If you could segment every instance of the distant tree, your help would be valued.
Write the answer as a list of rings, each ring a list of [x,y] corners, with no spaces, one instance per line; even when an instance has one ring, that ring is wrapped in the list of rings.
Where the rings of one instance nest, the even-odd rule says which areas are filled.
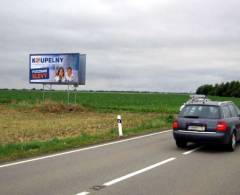
[[[199,94],[209,95],[212,91],[213,93],[213,86],[211,85],[202,85],[204,86],[200,86],[197,90],[196,93]]]
[[[227,91],[230,85],[230,83],[228,81],[226,84],[225,82],[223,89],[222,96],[228,96]]]
[[[211,95],[216,96],[236,97],[240,97],[240,82],[238,81],[230,81],[232,82],[220,83],[222,84],[208,85],[208,84],[200,86],[196,91],[197,94]]]
[[[224,83],[220,83],[222,84],[216,85],[215,94],[217,96],[223,96],[224,88],[225,84]]]

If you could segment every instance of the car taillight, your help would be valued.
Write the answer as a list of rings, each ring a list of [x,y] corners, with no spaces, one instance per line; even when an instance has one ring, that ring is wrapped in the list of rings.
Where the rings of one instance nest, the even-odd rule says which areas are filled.
[[[174,130],[179,129],[179,122],[176,120],[175,119],[172,125],[172,127]]]
[[[217,123],[216,130],[219,131],[226,131],[228,128],[228,126],[226,122],[224,121],[220,121]]]

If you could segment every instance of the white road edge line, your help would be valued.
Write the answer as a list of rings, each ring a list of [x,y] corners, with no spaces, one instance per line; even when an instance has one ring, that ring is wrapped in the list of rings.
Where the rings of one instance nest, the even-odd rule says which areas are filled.
[[[192,153],[202,148],[204,146],[200,146],[200,147],[195,148],[191,150],[187,151],[181,154],[186,155],[187,155]]]
[[[167,159],[163,161],[157,163],[142,169],[134,172],[113,180],[105,183],[102,185],[106,186],[110,186],[117,183],[132,177],[140,174],[155,168],[162,165],[172,161],[176,159],[177,158],[172,158],[174,157]]]
[[[90,193],[91,192],[83,192],[76,194],[77,195],[86,195]]]
[[[118,141],[111,142],[103,144],[93,146],[85,148],[78,149],[65,152],[55,154],[51,155],[44,156],[42,157],[34,158],[27,160],[20,161],[6,164],[0,165],[0,168],[8,167],[16,165],[23,164],[40,160],[56,157],[60,156],[74,153],[84,151],[89,150],[106,146],[108,146],[116,144],[130,141],[135,140],[152,136],[160,134],[165,133],[172,131],[173,130],[165,130],[167,131],[162,131],[145,135],[135,137],[122,140]]]

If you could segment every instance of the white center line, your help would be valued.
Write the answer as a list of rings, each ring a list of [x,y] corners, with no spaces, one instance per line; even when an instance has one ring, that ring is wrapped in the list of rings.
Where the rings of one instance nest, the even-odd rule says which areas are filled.
[[[88,192],[84,191],[86,192],[82,192],[75,195],[86,195],[90,193]]]
[[[115,144],[127,142],[131,141],[148,137],[152,136],[169,132],[173,131],[171,130],[165,130],[167,131],[163,131],[149,134],[135,137],[122,140],[110,142],[108,143],[97,145],[85,148],[78,149],[65,152],[49,155],[41,157],[34,158],[26,160],[20,161],[15,162],[6,164],[0,165],[0,168],[8,167],[27,163],[41,160],[51,158],[60,156],[74,153],[83,151],[90,150],[106,146],[114,145]]]
[[[186,155],[187,155],[192,153],[202,148],[204,146],[200,146],[200,147],[195,148],[191,150],[187,151],[181,154]]]
[[[172,161],[176,159],[177,158],[170,158],[168,159],[167,159],[163,161],[157,163],[142,169],[126,175],[121,177],[105,183],[102,185],[106,186],[110,186],[117,183],[132,177],[145,172],[155,168],[162,165]]]

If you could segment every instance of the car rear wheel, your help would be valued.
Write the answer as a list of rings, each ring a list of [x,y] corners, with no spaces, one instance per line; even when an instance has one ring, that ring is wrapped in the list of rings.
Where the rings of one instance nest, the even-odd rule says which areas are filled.
[[[227,147],[229,151],[234,151],[236,148],[237,143],[237,139],[235,133],[233,133],[230,138],[230,142],[228,143]]]
[[[182,140],[176,140],[176,143],[177,147],[181,148],[185,148],[187,146],[187,142]]]

